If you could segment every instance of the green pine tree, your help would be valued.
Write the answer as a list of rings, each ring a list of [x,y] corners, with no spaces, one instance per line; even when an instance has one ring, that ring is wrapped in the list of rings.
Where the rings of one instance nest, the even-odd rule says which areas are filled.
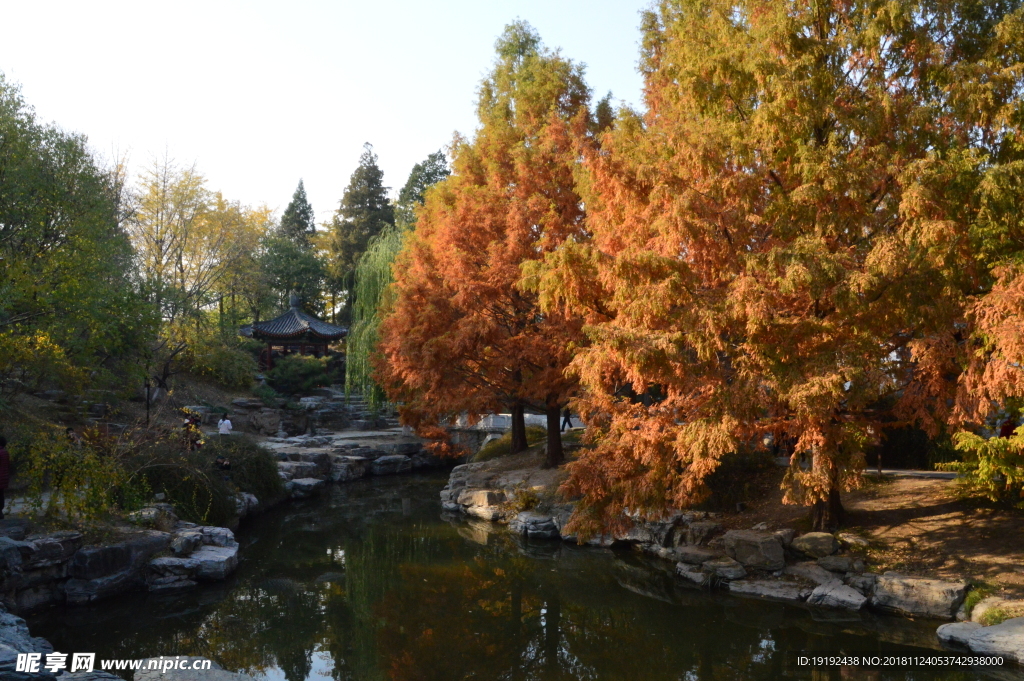
[[[398,200],[395,210],[396,223],[404,225],[413,226],[416,220],[415,207],[423,204],[425,192],[432,185],[444,179],[451,174],[443,152],[439,150],[431,154],[423,162],[415,164],[405,185],[399,193]]]
[[[291,200],[282,216],[278,232],[282,236],[308,248],[311,244],[311,239],[315,232],[315,215],[312,207],[308,201],[303,182],[301,178]]]
[[[395,224],[394,208],[387,196],[388,188],[383,185],[383,173],[379,167],[371,144],[366,143],[357,168],[352,175],[339,206],[329,225],[328,248],[330,285],[345,303],[346,310],[351,309],[353,293],[352,281],[359,258],[366,250],[370,240],[381,232],[386,226]]]

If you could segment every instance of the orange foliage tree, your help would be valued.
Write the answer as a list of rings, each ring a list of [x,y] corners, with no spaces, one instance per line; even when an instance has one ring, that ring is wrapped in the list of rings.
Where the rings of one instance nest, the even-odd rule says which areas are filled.
[[[858,484],[864,449],[893,418],[935,431],[949,416],[965,333],[964,305],[989,282],[988,261],[975,242],[1008,227],[985,210],[1004,194],[1020,156],[1021,14],[1015,3],[931,1],[663,0],[644,19],[643,60],[646,113],[623,113],[598,150],[589,152],[583,189],[590,239],[567,242],[532,271],[547,310],[590,317],[585,345],[570,364],[586,391],[577,403],[594,432],[596,447],[571,464],[565,493],[581,497],[572,526],[585,533],[624,523],[624,510],[659,515],[667,506],[686,507],[706,497],[705,479],[728,453],[773,442],[792,456],[784,484],[787,502],[812,505],[815,529],[834,529],[841,519],[840,492]]]
[[[555,466],[563,459],[558,417],[576,383],[564,373],[574,343],[581,339],[581,319],[558,310],[541,313],[536,294],[520,287],[521,263],[540,258],[566,241],[583,233],[584,209],[575,188],[574,173],[595,126],[589,110],[590,95],[580,66],[542,47],[538,36],[527,24],[511,24],[497,43],[497,60],[492,72],[481,85],[478,111],[480,126],[472,140],[456,138],[452,148],[452,175],[428,191],[416,225],[394,267],[393,301],[381,328],[381,353],[376,370],[391,400],[403,403],[402,418],[428,436],[441,437],[440,423],[464,411],[474,418],[505,406],[513,413],[513,452],[526,448],[524,408],[538,408],[548,415],[548,463]]]

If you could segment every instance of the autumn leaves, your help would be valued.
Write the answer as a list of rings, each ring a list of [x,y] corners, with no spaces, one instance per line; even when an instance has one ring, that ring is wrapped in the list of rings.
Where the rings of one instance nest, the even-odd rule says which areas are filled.
[[[481,87],[478,134],[454,145],[454,175],[433,189],[395,269],[397,298],[384,324],[380,375],[413,424],[436,424],[452,413],[531,407],[556,410],[571,398],[589,425],[596,445],[573,463],[565,491],[583,500],[575,521],[584,532],[616,523],[624,510],[650,514],[700,501],[707,493],[703,481],[723,457],[740,449],[769,447],[794,459],[786,481],[788,501],[813,505],[816,527],[829,528],[840,522],[839,492],[856,485],[865,452],[893,422],[921,426],[933,434],[983,420],[1006,399],[1020,395],[1019,276],[1022,145],[1022,11],[1015,3],[911,2],[879,3],[736,2],[665,0],[645,16],[641,66],[645,79],[645,112],[619,111],[612,129],[600,131],[578,66],[541,47],[535,33],[517,24],[501,38],[495,69]]]

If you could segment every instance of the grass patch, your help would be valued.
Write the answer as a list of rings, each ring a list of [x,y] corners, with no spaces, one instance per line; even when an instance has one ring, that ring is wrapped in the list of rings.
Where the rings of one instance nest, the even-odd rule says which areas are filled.
[[[995,586],[982,581],[973,581],[964,601],[964,606],[967,616],[970,617],[974,607],[983,599],[995,592]]]
[[[1008,619],[1015,617],[1014,614],[1000,607],[995,607],[985,611],[979,619],[979,623],[983,626],[990,626],[1002,623]]]
[[[490,441],[481,448],[471,460],[473,462],[482,462],[509,455],[511,446],[511,431],[507,431],[500,438]],[[546,439],[547,433],[546,428],[539,426],[526,426],[526,432],[527,444],[531,447],[542,442]]]

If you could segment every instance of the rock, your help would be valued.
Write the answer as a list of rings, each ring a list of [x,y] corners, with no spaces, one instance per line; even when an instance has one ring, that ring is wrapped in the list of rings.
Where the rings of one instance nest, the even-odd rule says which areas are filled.
[[[714,560],[721,555],[711,550],[702,548],[695,546],[684,545],[674,549],[679,561],[694,565],[700,565],[708,561]]]
[[[279,472],[287,475],[288,480],[307,478],[316,478],[319,472],[319,468],[316,463],[301,461],[279,461],[277,464]]]
[[[724,580],[736,580],[741,579],[746,576],[746,571],[740,563],[728,556],[704,562],[701,567],[706,571]]]
[[[705,543],[713,536],[721,532],[723,528],[721,524],[717,522],[708,520],[701,520],[690,523],[687,529],[686,536],[686,543],[693,545],[700,545]]]
[[[841,573],[852,572],[863,572],[865,568],[864,562],[862,560],[844,556],[825,556],[817,560],[817,564],[828,571]]]
[[[81,533],[73,531],[64,531],[40,535],[31,535],[29,541],[35,548],[34,552],[22,562],[22,567],[24,571],[34,570],[67,563],[82,545],[83,537]]]
[[[212,526],[204,526],[196,528],[202,535],[202,544],[223,547],[230,547],[237,546],[238,544],[232,531],[227,528]]]
[[[968,646],[972,652],[983,655],[998,655],[1008,659],[1020,662],[1024,661],[1024,617],[1008,619],[1000,624],[976,629],[968,638]],[[969,623],[958,623],[962,625]]]
[[[365,477],[369,471],[369,460],[363,457],[334,455],[332,459],[330,478],[333,482],[345,482]]]
[[[791,545],[792,541],[796,535],[796,530],[789,528],[785,528],[776,531],[772,534],[779,539],[781,544],[785,547],[789,547]]]
[[[769,524],[766,522],[761,522],[754,525],[751,529],[755,531],[769,531]]]
[[[188,531],[176,535],[172,540],[169,547],[172,553],[176,556],[183,557],[191,554],[203,544],[203,536],[201,532],[193,531]]]
[[[31,636],[25,620],[13,614],[0,610],[0,644],[17,652],[28,653],[49,653],[54,651],[52,646],[46,639]]]
[[[8,518],[0,521],[0,537],[6,537],[18,541],[24,540],[30,531],[31,525],[27,520]]]
[[[228,547],[205,545],[191,555],[188,559],[196,561],[197,565],[195,576],[201,580],[223,580],[236,569],[238,562],[237,556],[238,550],[238,544]]]
[[[851,610],[860,610],[869,599],[855,589],[838,581],[832,581],[818,586],[811,593],[807,600],[808,604],[834,608],[839,608]]]
[[[998,610],[1001,618],[1006,619],[1017,617],[1024,616],[1024,601],[1018,600],[1010,600],[995,596],[988,596],[977,603],[973,608],[970,615],[970,621],[980,623],[984,625],[993,623],[987,620],[986,613],[996,614],[994,611]]]
[[[312,478],[301,478],[290,481],[292,498],[307,498],[318,494],[324,489],[325,485],[323,480]]]
[[[247,516],[256,511],[259,506],[259,501],[256,496],[250,493],[241,492],[234,497],[236,505],[236,512],[240,518]]]
[[[152,528],[162,532],[172,532],[178,521],[177,516],[172,505],[165,503],[156,503],[129,514],[129,520],[134,523],[144,527]]]
[[[281,418],[278,410],[274,409],[263,408],[249,415],[249,425],[255,432],[264,435],[275,435],[280,430]]]
[[[811,532],[792,539],[791,547],[799,552],[815,558],[819,558],[833,554],[838,548],[837,541],[833,535],[823,532]]]
[[[387,475],[407,472],[412,470],[412,462],[408,456],[395,454],[397,455],[386,455],[375,459],[371,465],[371,471],[373,475]]]
[[[941,625],[936,629],[936,634],[942,644],[953,647],[964,648],[969,648],[969,639],[974,632],[982,626],[974,622],[953,622]]]
[[[785,559],[782,545],[778,538],[768,533],[749,530],[730,530],[723,536],[723,543],[727,554],[744,566],[770,570],[777,570],[785,567]]]
[[[676,574],[689,582],[702,586],[706,584],[709,578],[707,574],[695,568],[691,565],[686,563],[681,562],[676,565]]]
[[[940,580],[911,577],[892,572],[886,572],[877,579],[871,605],[879,609],[909,615],[925,616],[946,619],[952,619],[965,596],[968,586],[967,582],[949,582]]]
[[[801,601],[806,600],[812,589],[796,583],[778,580],[758,580],[740,579],[729,583],[728,588],[731,593],[776,600],[795,601]]]
[[[866,573],[860,574],[850,573],[845,576],[844,583],[850,586],[869,598],[873,595],[877,578],[877,575]]]
[[[312,477],[325,478],[329,475],[332,462],[330,456],[327,452],[289,452],[288,457],[291,461],[307,463],[314,466],[313,472],[306,475],[302,475],[297,477]],[[300,446],[305,447],[311,446],[308,441],[300,444]]]
[[[808,580],[819,585],[840,581],[837,576],[814,563],[808,562],[804,562],[788,566],[784,570],[784,574]]]
[[[859,548],[867,548],[870,544],[869,540],[863,537],[850,533],[840,533],[836,536],[839,542],[848,547]]]
[[[531,538],[544,539],[559,539],[560,535],[552,517],[548,515],[529,511],[519,513],[511,522],[509,526],[514,533]]]
[[[506,501],[506,494],[500,490],[474,489],[464,489],[459,494],[457,502],[467,514],[487,520],[496,521],[501,515],[500,505]]]

